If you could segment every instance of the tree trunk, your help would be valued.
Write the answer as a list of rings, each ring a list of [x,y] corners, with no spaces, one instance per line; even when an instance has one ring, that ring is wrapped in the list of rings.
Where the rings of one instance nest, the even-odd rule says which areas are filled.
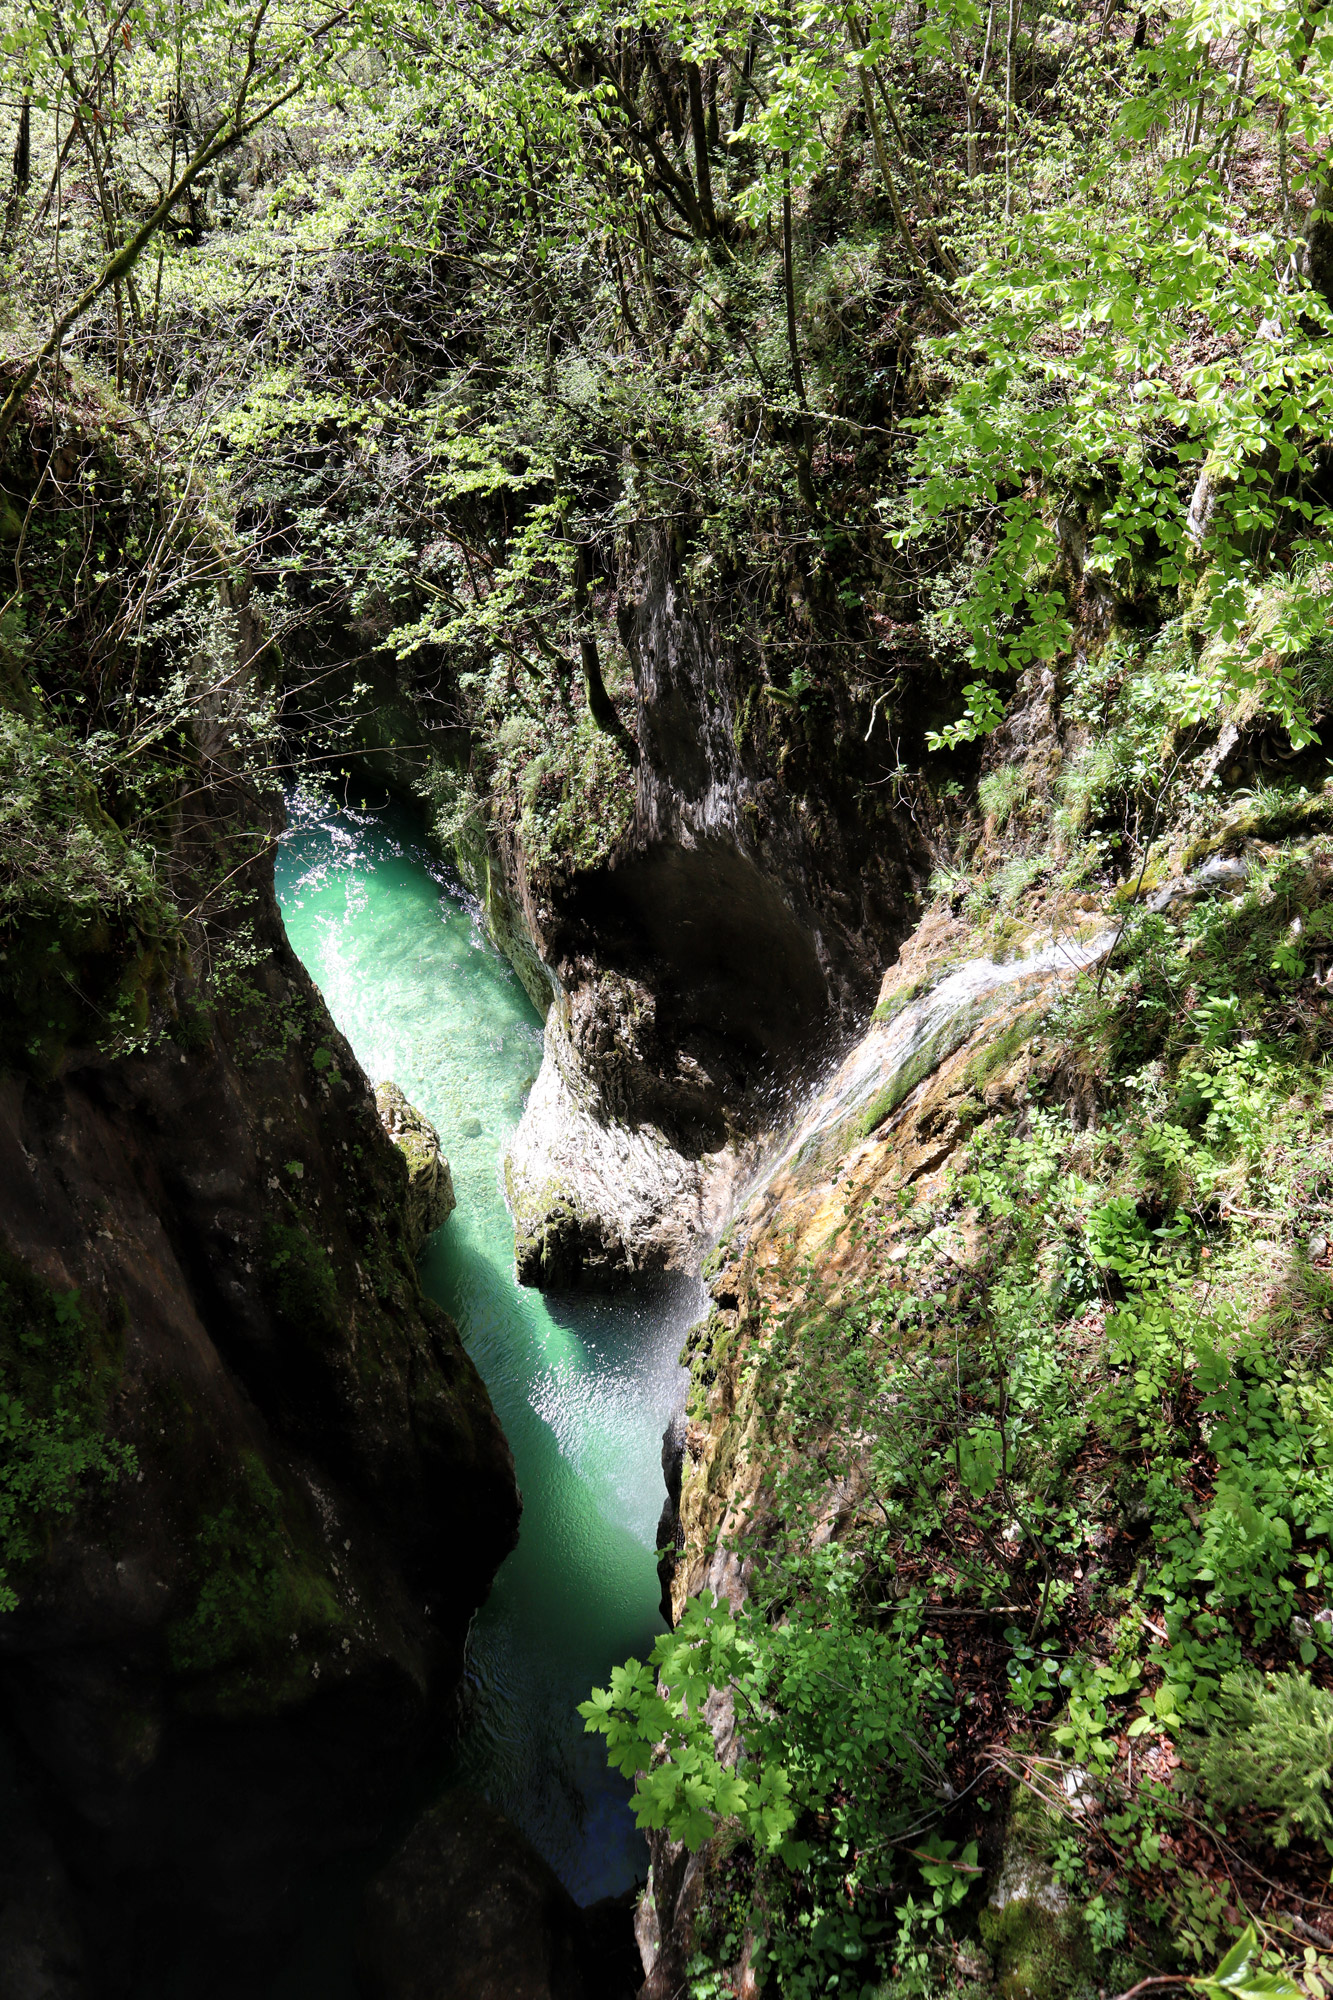
[[[29,184],[31,167],[31,109],[30,96],[25,92],[21,105],[18,131],[13,158],[11,189],[3,223],[3,248],[7,253],[16,241],[23,199]]]
[[[717,225],[713,197],[708,149],[707,124],[699,65],[689,61],[686,71],[699,206],[708,234],[716,234]]]
[[[605,687],[595,638],[583,638],[580,643],[585,689],[589,711],[597,727],[620,742],[631,765],[637,767],[640,760],[640,748],[623,723]]]
[[[803,410],[808,408],[799,348],[794,291],[794,271],[792,213],[790,183],[790,152],[783,154],[784,178],[782,208],[784,272],[787,332],[790,364],[795,393]]]

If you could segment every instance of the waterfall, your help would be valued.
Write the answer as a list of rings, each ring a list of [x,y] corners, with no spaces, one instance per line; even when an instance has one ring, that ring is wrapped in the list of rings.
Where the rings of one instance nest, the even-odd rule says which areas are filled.
[[[901,1106],[916,1087],[983,1027],[997,1035],[1021,1018],[1031,1017],[1033,1026],[1060,990],[1108,952],[1116,933],[1106,929],[1085,942],[1057,937],[1004,964],[980,957],[951,972],[884,1020],[872,1019],[863,1037],[812,1087],[803,1104],[737,1196],[732,1214],[743,1212],[784,1172],[813,1179],[821,1164],[872,1132]]]

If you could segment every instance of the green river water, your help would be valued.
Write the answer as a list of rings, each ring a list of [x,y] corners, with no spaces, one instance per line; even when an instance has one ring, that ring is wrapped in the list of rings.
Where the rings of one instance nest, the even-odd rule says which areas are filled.
[[[610,1298],[553,1296],[518,1287],[514,1279],[512,1226],[503,1195],[502,1154],[542,1058],[541,1024],[514,973],[484,934],[477,910],[431,858],[399,809],[352,811],[300,795],[290,802],[290,828],[277,860],[277,888],[289,936],[373,1083],[391,1077],[436,1126],[453,1171],[458,1208],[428,1244],[421,1266],[423,1286],[453,1315],[488,1386],[513,1450],[525,1505],[519,1545],[503,1566],[471,1633],[462,1743],[440,1754],[440,1784],[463,1781],[486,1794],[526,1832],[581,1902],[621,1891],[646,1874],[646,1849],[632,1822],[626,1788],[583,1729],[574,1707],[628,1653],[644,1654],[661,1628],[654,1546],[661,1503],[660,1435],[685,1386],[678,1356],[685,1330],[702,1308],[700,1286],[662,1283]]]

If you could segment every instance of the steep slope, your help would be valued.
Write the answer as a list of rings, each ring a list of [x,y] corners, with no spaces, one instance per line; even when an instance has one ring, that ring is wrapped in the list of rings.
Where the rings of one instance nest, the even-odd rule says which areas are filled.
[[[1239,789],[1244,740],[1264,740],[1261,714],[1196,733],[1149,871],[1113,897],[1096,890],[1051,807],[1077,794],[1090,761],[1124,760],[1146,689],[1130,681],[1098,742],[1072,737],[1052,797],[1049,736],[1035,735],[1027,765],[997,766],[990,794],[1011,804],[973,849],[965,900],[944,892],[888,972],[869,1031],[806,1106],[713,1255],[713,1311],[689,1341],[691,1384],[668,1582],[681,1637],[660,1654],[667,1705],[702,1672],[715,1755],[745,1782],[689,1833],[667,1777],[693,1768],[701,1804],[713,1782],[698,1736],[673,1718],[642,1778],[655,1864],[638,1924],[650,2000],[711,1977],[731,1989],[979,1993],[1021,2000],[1122,1991],[1147,1973],[1208,1968],[1249,1920],[1269,1957],[1322,1979],[1333,1955],[1319,1743],[1333,1718],[1327,1554],[1329,1068],[1333,1029],[1325,977],[1333,880],[1332,795],[1300,781],[1230,804],[1196,783],[1224,744]],[[766,1799],[791,1803],[771,1831],[744,1788],[767,1780]],[[623,1686],[610,1713],[660,1733]]]
[[[372,1840],[458,1680],[467,1624],[518,1530],[512,1461],[483,1385],[451,1322],[420,1293],[412,1261],[408,1165],[383,1128],[367,1081],[286,942],[271,881],[275,810],[255,792],[241,719],[262,710],[261,661],[244,621],[220,621],[238,652],[197,655],[147,754],[149,804],[133,788],[129,740],[79,736],[74,691],[133,724],[126,688],[164,712],[173,684],[161,664],[101,646],[93,606],[44,651],[41,604],[66,526],[55,506],[34,513],[26,649],[14,647],[3,727],[7,772],[0,987],[0,1360],[6,1437],[0,1488],[0,1674],[8,1797],[1,1869],[0,1984],[12,1994],[114,1995],[174,1977],[199,1994],[233,1995],[271,1965],[314,1865]],[[82,429],[77,411],[64,413],[65,447],[118,493],[138,472]]]

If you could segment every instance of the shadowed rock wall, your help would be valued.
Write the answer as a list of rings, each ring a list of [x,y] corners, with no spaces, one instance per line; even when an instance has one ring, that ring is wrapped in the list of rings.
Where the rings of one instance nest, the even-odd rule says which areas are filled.
[[[56,1078],[0,1077],[0,1328],[22,1371],[57,1309],[77,1335],[64,1366],[73,1395],[103,1437],[133,1453],[116,1478],[84,1476],[72,1512],[46,1511],[31,1558],[10,1573],[19,1607],[0,1616],[0,1699],[13,1835],[0,1849],[0,1990],[7,1998],[120,1995],[176,1965],[196,1995],[235,1995],[272,1963],[311,1867],[378,1834],[387,1802],[419,1752],[424,1722],[457,1681],[467,1623],[517,1533],[518,1503],[511,1458],[483,1385],[450,1320],[421,1295],[404,1238],[408,1169],[382,1129],[367,1081],[287,944],[265,861],[247,871],[253,956],[242,995],[227,1009],[205,1007],[188,968],[178,974],[167,1027],[147,1053],[115,1057],[70,1050]]]
[[[616,619],[634,673],[639,760],[634,821],[610,866],[563,881],[532,883],[520,855],[504,863],[541,957],[560,985],[548,1022],[548,1063],[510,1155],[510,1190],[516,1213],[520,1275],[533,1282],[560,1283],[688,1259],[690,1240],[718,1214],[744,1141],[777,1122],[789,1092],[865,1015],[882,962],[909,928],[912,894],[925,869],[920,841],[866,785],[882,763],[851,708],[828,694],[806,711],[779,698],[757,661],[724,637],[716,617],[693,602],[660,536],[646,543],[621,581]],[[570,1132],[580,1133],[571,1171]],[[637,1134],[637,1153],[617,1128]]]

